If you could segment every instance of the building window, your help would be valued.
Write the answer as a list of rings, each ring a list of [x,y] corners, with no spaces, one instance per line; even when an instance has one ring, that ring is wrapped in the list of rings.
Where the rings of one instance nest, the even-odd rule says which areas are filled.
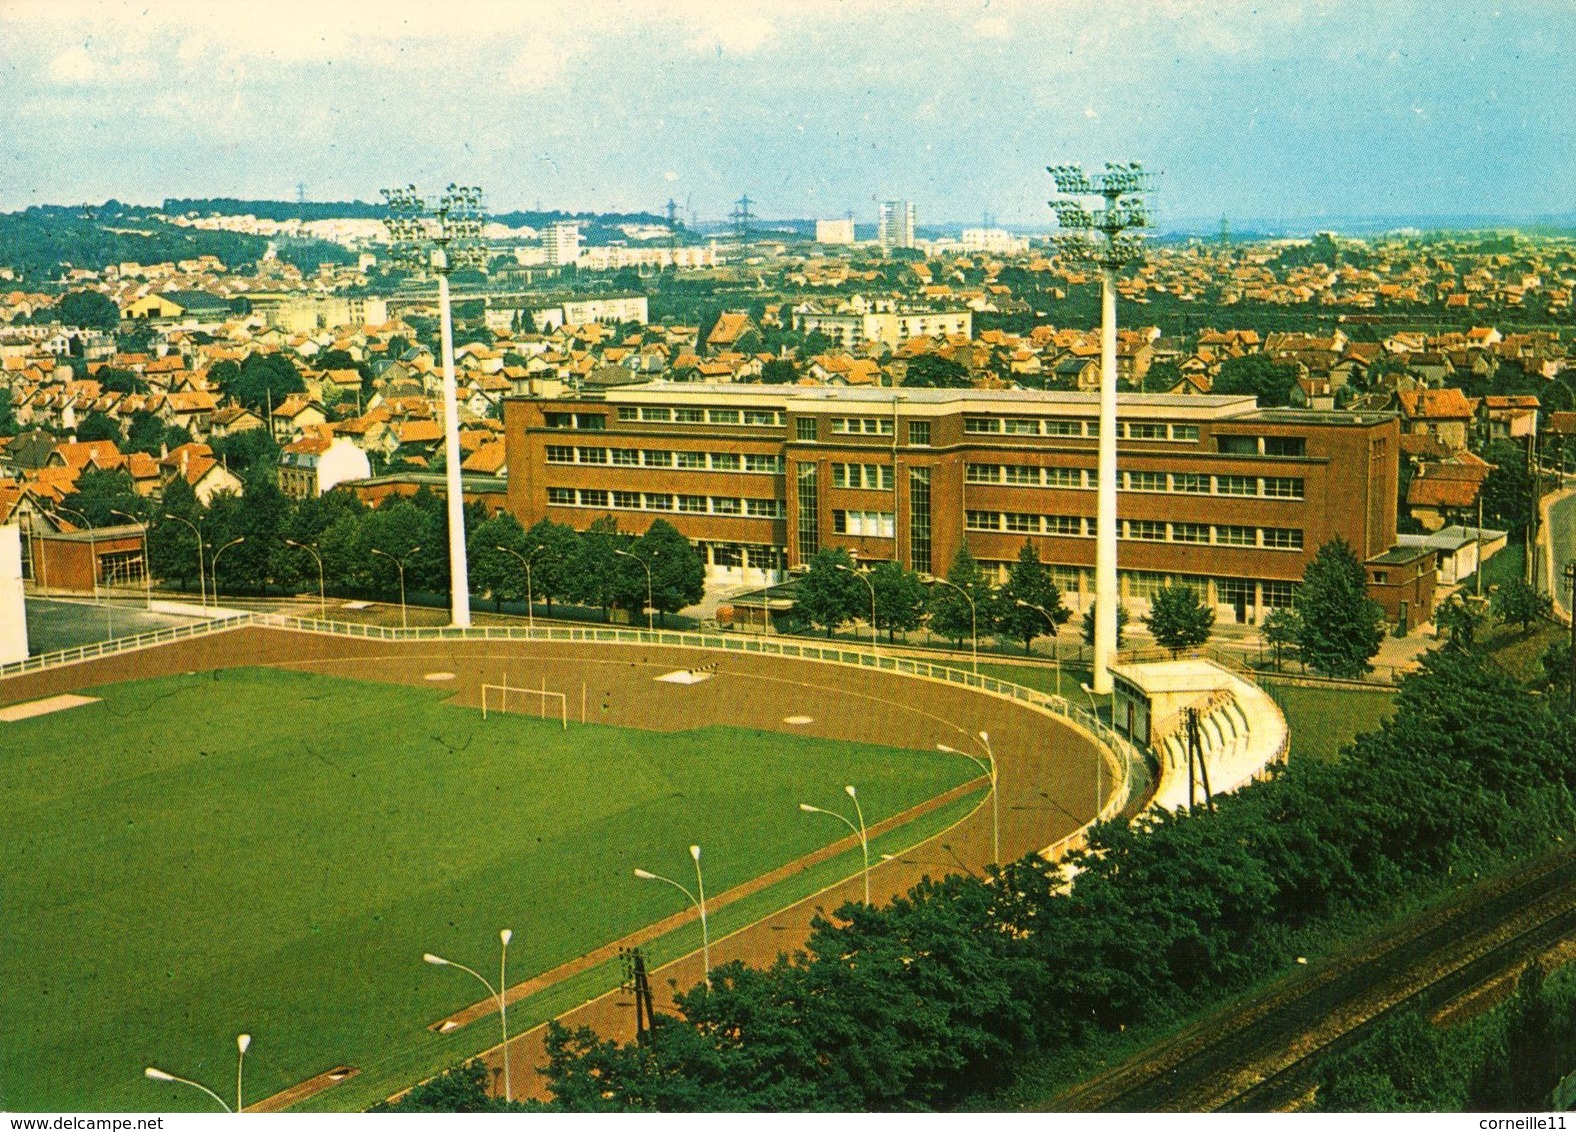
[[[1288,581],[1263,581],[1261,585],[1262,603],[1266,608],[1289,608],[1293,603],[1297,583]]]
[[[1167,575],[1157,572],[1134,571],[1125,573],[1128,596],[1142,600],[1152,600],[1158,591],[1168,584]]]
[[[740,421],[740,411],[731,409],[712,409],[707,411],[709,423],[716,424],[737,425]]]
[[[619,422],[632,422],[637,421],[640,417],[640,412],[638,408],[634,406],[619,406],[617,410],[617,415]]]
[[[1299,529],[1273,528],[1263,528],[1263,545],[1267,548],[1295,550],[1303,550],[1303,531]]]
[[[1265,497],[1288,499],[1304,499],[1304,480],[1300,478],[1278,477],[1263,477],[1263,493]]]
[[[582,464],[608,464],[608,450],[604,448],[581,447],[577,451],[578,462]]]
[[[1009,533],[1038,534],[1040,530],[1040,517],[1033,514],[1008,513],[1004,514],[1005,528]]]
[[[1127,473],[1127,489],[1131,491],[1164,492],[1167,487],[1167,473],[1139,471]]]
[[[1066,437],[1081,437],[1083,433],[1083,423],[1076,420],[1048,419],[1043,422],[1045,434],[1049,436]]]
[[[649,467],[672,467],[674,453],[669,451],[657,450],[643,450],[641,455],[643,465]]]
[[[819,552],[819,522],[817,469],[812,463],[798,466],[797,472],[799,560],[806,561]]]
[[[965,417],[964,424],[965,433],[994,434],[1003,432],[1001,418],[976,417]]]
[[[1209,543],[1211,527],[1207,524],[1191,523],[1172,523],[1172,541],[1190,543]]]
[[[547,494],[549,505],[566,506],[573,506],[575,502],[575,493],[573,489],[560,487],[548,487]]]
[[[1016,486],[1040,486],[1040,469],[1037,467],[1012,465],[1004,467],[1006,484]]]
[[[740,499],[732,497],[711,497],[711,508],[713,513],[727,515],[738,515],[742,513],[742,504]]]
[[[707,500],[706,496],[686,495],[678,495],[677,500],[678,504],[677,511],[685,513],[699,513],[703,514],[707,512]]]
[[[833,467],[833,488],[841,488],[875,490],[891,490],[893,486],[893,471],[890,465],[835,463]]]
[[[1215,477],[1216,489],[1217,494],[1223,495],[1246,496],[1256,496],[1258,492],[1258,477],[1245,476],[1221,475]]]
[[[742,466],[741,458],[738,454],[728,453],[711,453],[711,468],[715,471],[738,472]]]
[[[568,446],[550,445],[546,447],[546,462],[552,464],[573,464],[575,461],[573,448]]]
[[[743,424],[754,426],[776,426],[779,422],[778,418],[779,414],[770,410],[743,410]]]
[[[641,496],[639,492],[619,491],[612,492],[613,506],[618,509],[637,510],[641,508]]]
[[[1195,425],[1171,425],[1171,438],[1174,441],[1195,442],[1199,441],[1199,428]]]
[[[1001,483],[1003,472],[1002,466],[998,465],[968,463],[965,470],[965,478],[967,483]]]
[[[669,422],[672,418],[672,409],[661,407],[643,407],[640,411],[641,420],[647,422]]]
[[[909,480],[910,552],[912,569],[921,573],[928,573],[931,569],[931,515],[930,468],[910,468]],[[914,422],[910,422],[912,439],[912,426]]]
[[[744,471],[754,473],[782,474],[784,468],[784,460],[782,456],[770,454],[765,455],[747,454],[744,458]]]
[[[798,417],[796,421],[796,440],[812,442],[817,439],[817,419],[812,417]]]
[[[667,493],[645,493],[644,500],[646,509],[664,511],[671,511],[673,507],[673,497]]]
[[[549,429],[573,429],[575,425],[575,418],[573,413],[544,413],[544,419],[545,427]]]
[[[858,511],[833,510],[833,528],[835,533],[861,537],[874,537],[891,538],[894,534],[894,515],[890,512]]]
[[[1210,494],[1210,477],[1204,474],[1182,473],[1172,474],[1172,491],[1181,493],[1204,494]]]
[[[1084,534],[1084,519],[1079,516],[1051,515],[1044,518],[1046,533],[1055,535],[1076,537]]]
[[[1167,524],[1163,521],[1151,520],[1126,520],[1126,538],[1134,540],[1159,541],[1165,541],[1167,536],[1166,528]]]
[[[1263,451],[1266,456],[1293,457],[1304,457],[1306,453],[1306,440],[1302,437],[1267,436],[1263,440]]]
[[[674,423],[685,423],[689,424],[704,423],[705,419],[705,411],[697,408],[679,408],[674,411]]]
[[[1074,468],[1045,468],[1044,473],[1044,480],[1045,486],[1065,489],[1078,489],[1083,487],[1084,481],[1082,469]]]
[[[618,466],[638,466],[640,462],[640,451],[632,449],[611,449],[611,463]]]
[[[1166,440],[1168,436],[1168,426],[1164,424],[1141,422],[1129,422],[1127,426],[1127,433],[1128,439],[1139,440]]]
[[[598,489],[580,489],[579,494],[579,502],[581,507],[608,507],[609,494],[606,490]]]
[[[908,442],[910,446],[929,446],[931,442],[931,423],[927,421],[910,421],[907,426],[908,430]]]
[[[1024,418],[1007,418],[1004,422],[1004,433],[1008,435],[1040,435],[1039,420]]]
[[[690,452],[680,451],[675,454],[677,467],[681,470],[705,470],[707,463],[706,453],[700,452]]]
[[[966,523],[967,529],[975,531],[995,531],[1000,529],[1001,516],[999,512],[970,510],[966,514]]]
[[[1216,437],[1218,449],[1221,454],[1242,455],[1259,455],[1259,438],[1255,436],[1220,435]]]
[[[1214,540],[1216,544],[1223,545],[1252,547],[1256,545],[1256,528],[1251,526],[1229,525],[1216,525],[1214,529]]]
[[[748,516],[762,518],[783,518],[785,509],[781,501],[770,499],[747,499],[746,503]]]
[[[575,427],[580,430],[595,431],[604,431],[606,427],[606,416],[601,414],[575,414]]]

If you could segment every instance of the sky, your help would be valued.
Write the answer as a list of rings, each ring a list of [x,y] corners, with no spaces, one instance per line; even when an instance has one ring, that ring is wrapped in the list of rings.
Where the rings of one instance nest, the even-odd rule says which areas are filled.
[[[722,220],[744,192],[761,218],[843,217],[873,224],[877,198],[913,200],[919,224],[964,221],[1050,228],[1048,163],[1138,160],[1160,173],[1156,207],[1168,225],[1309,221],[1337,217],[1533,216],[1576,213],[1575,1],[1369,0],[780,0],[574,0],[376,0],[0,0],[0,85],[8,111],[0,145],[0,210],[116,199],[154,205],[168,197],[294,198],[302,182],[309,200],[375,199],[380,185],[480,183],[495,213],[518,208],[659,212],[670,198],[703,220]]]

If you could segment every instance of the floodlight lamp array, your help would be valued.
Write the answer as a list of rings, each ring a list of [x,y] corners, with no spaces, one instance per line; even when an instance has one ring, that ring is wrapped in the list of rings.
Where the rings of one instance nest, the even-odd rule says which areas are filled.
[[[481,187],[450,184],[431,209],[413,184],[402,188],[381,190],[389,214],[383,219],[391,240],[390,259],[401,266],[416,270],[446,273],[457,267],[485,268],[490,258],[484,242],[485,204]]]
[[[1071,196],[1100,196],[1105,198],[1104,209],[1089,209],[1078,201],[1058,199],[1048,202],[1064,232],[1053,239],[1063,256],[1113,268],[1120,267],[1142,256],[1142,238],[1129,230],[1150,226],[1150,215],[1147,205],[1140,196],[1150,186],[1150,174],[1144,172],[1140,163],[1127,163],[1106,163],[1104,172],[1088,175],[1076,164],[1047,166],[1059,193]]]

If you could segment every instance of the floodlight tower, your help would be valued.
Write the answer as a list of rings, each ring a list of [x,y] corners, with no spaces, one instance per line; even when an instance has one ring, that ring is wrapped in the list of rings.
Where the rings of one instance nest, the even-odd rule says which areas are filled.
[[[458,414],[449,277],[456,267],[485,268],[488,252],[483,242],[484,208],[481,188],[451,184],[431,208],[414,186],[380,190],[389,212],[384,221],[390,236],[391,258],[412,269],[435,274],[438,278],[442,348],[447,507],[451,585],[451,625],[463,628],[471,625],[458,428]]]
[[[1091,263],[1100,268],[1102,285],[1101,368],[1099,408],[1095,634],[1094,639],[1093,688],[1098,695],[1113,691],[1109,667],[1115,652],[1118,603],[1116,561],[1116,328],[1115,291],[1117,270],[1142,256],[1142,237],[1130,230],[1149,227],[1149,212],[1143,196],[1150,186],[1150,177],[1137,162],[1125,164],[1106,163],[1104,173],[1085,174],[1077,164],[1047,167],[1061,195],[1073,198],[1049,201],[1063,233],[1055,238],[1061,253],[1069,258]],[[1104,207],[1091,212],[1076,197],[1103,197]]]

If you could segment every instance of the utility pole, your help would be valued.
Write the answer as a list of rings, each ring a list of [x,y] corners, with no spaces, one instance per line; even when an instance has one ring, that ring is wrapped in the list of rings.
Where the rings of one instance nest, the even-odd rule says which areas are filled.
[[[1058,193],[1071,197],[1103,196],[1104,208],[1092,212],[1074,198],[1049,201],[1064,232],[1055,241],[1064,257],[1091,263],[1100,269],[1102,289],[1101,366],[1097,468],[1097,512],[1095,629],[1092,681],[1095,694],[1110,694],[1113,686],[1109,668],[1116,651],[1118,595],[1116,517],[1116,271],[1142,257],[1142,238],[1131,230],[1150,227],[1149,212],[1143,194],[1149,190],[1152,179],[1137,162],[1126,164],[1106,163],[1104,173],[1086,175],[1078,165],[1048,166]]]
[[[438,277],[442,351],[447,507],[451,594],[451,626],[464,628],[471,625],[458,425],[458,403],[453,353],[453,336],[449,276],[457,266],[484,270],[489,259],[483,238],[484,212],[481,188],[451,184],[431,210],[413,184],[401,189],[381,189],[389,214],[384,220],[390,235],[391,257],[417,270],[434,273]]]

